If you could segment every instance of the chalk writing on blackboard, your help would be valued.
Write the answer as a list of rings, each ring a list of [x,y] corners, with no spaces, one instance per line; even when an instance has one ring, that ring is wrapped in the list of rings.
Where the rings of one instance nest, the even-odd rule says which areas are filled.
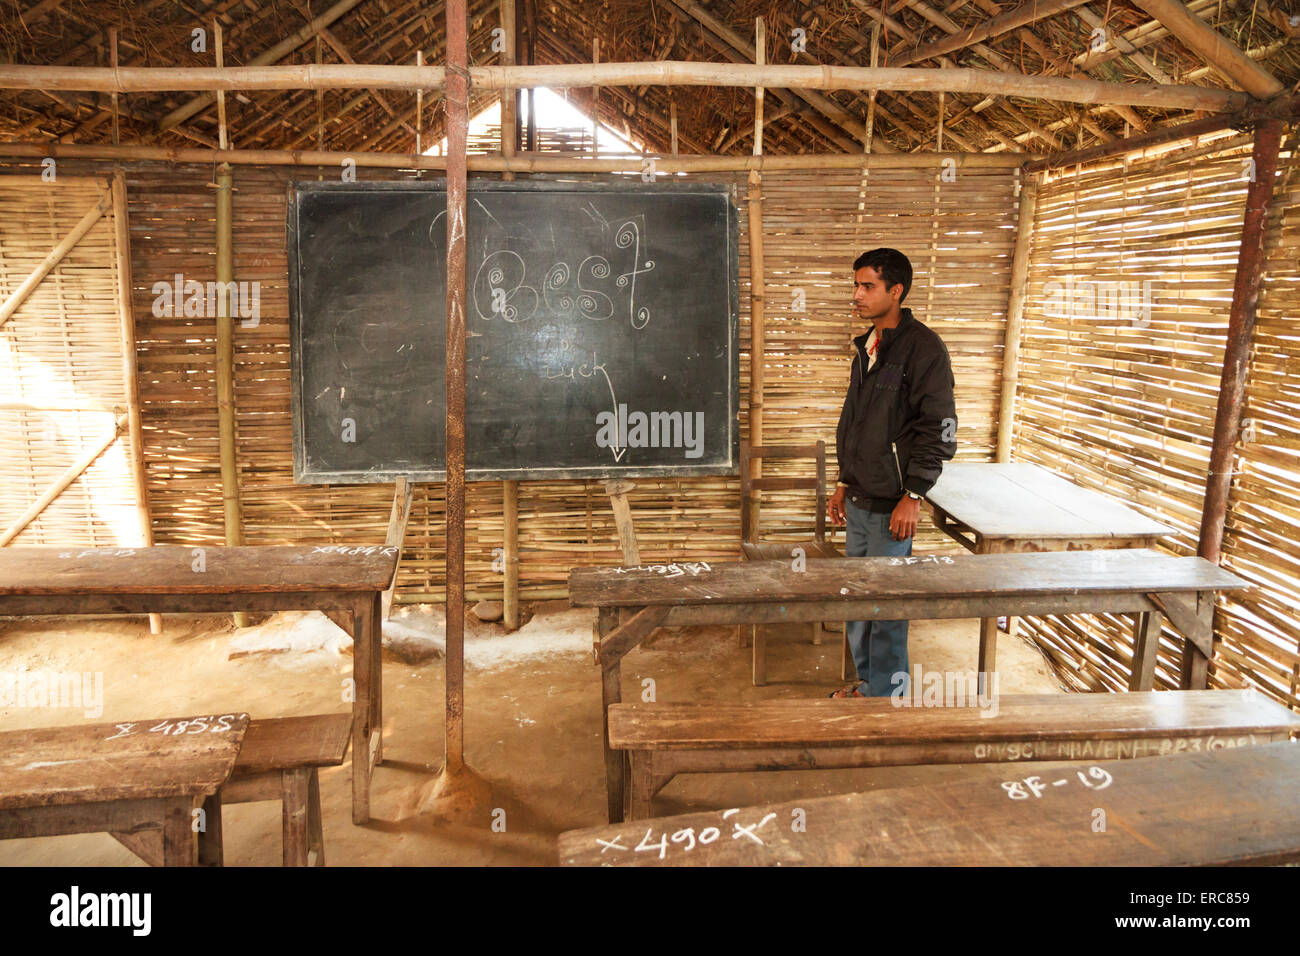
[[[1007,793],[1009,798],[1015,800],[1026,800],[1031,797],[1040,798],[1049,787],[1060,787],[1069,785],[1072,780],[1068,777],[1045,783],[1038,775],[1020,780],[1002,782],[1001,786]],[[1090,790],[1105,790],[1113,781],[1113,776],[1103,768],[1094,765],[1088,768],[1087,775],[1082,771],[1076,771],[1075,775],[1083,786]]]
[[[155,723],[144,730],[144,723],[136,722],[119,723],[114,725],[117,729],[117,733],[103,739],[112,740],[144,733],[155,733],[167,736],[197,735],[205,732],[214,733],[225,733],[234,729],[231,722],[239,718],[240,714],[223,714],[177,719],[166,719]]]
[[[629,852],[658,852],[660,861],[666,858],[670,845],[683,853],[689,852],[697,846],[706,846],[720,839],[724,828],[712,825],[701,828],[697,834],[695,827],[685,827],[669,833],[668,829],[657,833],[653,827],[648,828],[638,844],[634,848],[622,844],[623,834],[617,834],[611,841],[597,837],[596,842],[601,848],[601,856],[610,851]],[[732,821],[731,839],[744,839],[760,846],[767,845],[757,833],[775,818],[777,814],[769,812],[757,822],[744,826],[738,820]],[[738,807],[722,812],[722,821],[742,812]]]

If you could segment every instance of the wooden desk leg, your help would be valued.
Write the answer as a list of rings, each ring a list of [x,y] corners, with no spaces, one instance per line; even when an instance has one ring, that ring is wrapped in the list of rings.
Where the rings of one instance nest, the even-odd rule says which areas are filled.
[[[203,806],[204,829],[197,834],[198,850],[198,865],[203,866],[224,866],[223,851],[222,806],[220,791],[204,799]]]
[[[1136,615],[1135,627],[1133,663],[1129,686],[1129,691],[1149,691],[1153,689],[1154,675],[1163,617],[1160,612],[1141,612]]]
[[[162,859],[164,867],[183,866],[196,866],[198,862],[198,844],[197,835],[193,829],[193,799],[188,797],[167,799],[164,805],[162,827]]]
[[[641,751],[629,755],[630,763],[630,776],[628,820],[643,820],[651,817],[651,800],[654,794],[653,751]]]
[[[616,662],[602,669],[602,704],[603,742],[606,773],[608,823],[623,823],[624,817],[628,769],[626,751],[611,749],[609,738],[609,706],[621,702],[621,665]]]
[[[992,673],[996,668],[997,618],[986,618],[980,620],[980,643],[978,661],[978,693],[982,695],[987,694],[987,675]]]
[[[752,686],[764,686],[766,682],[767,656],[766,635],[762,625],[753,625],[752,636],[753,643],[752,650]]]
[[[353,632],[354,636],[353,663],[354,690],[352,740],[352,783],[353,797],[352,814],[354,825],[365,825],[370,819],[369,806],[371,761],[370,738],[372,729],[370,722],[374,707],[373,666],[374,619],[371,597],[355,605],[353,611]]]
[[[308,816],[309,790],[309,770],[305,768],[282,771],[281,778],[282,827],[282,862],[284,867],[304,867],[308,865],[309,838]]]
[[[1182,660],[1180,666],[1180,689],[1187,690],[1207,689],[1209,657],[1195,644],[1190,635],[1184,635]],[[1208,637],[1208,645],[1213,649],[1213,618],[1215,591],[1203,591],[1197,593],[1197,612],[1198,626],[1201,632]]]
[[[323,837],[323,822],[319,789],[318,770],[313,767],[309,772],[307,813],[308,825],[308,867],[325,867],[325,851]]]
[[[856,670],[856,665],[853,659],[850,646],[847,637],[847,622],[845,621],[842,633],[842,680],[847,681],[861,680]]]
[[[382,707],[382,624],[383,614],[381,597],[376,595],[372,608],[373,633],[371,666],[373,695],[370,715],[372,738],[373,754],[372,767],[382,762],[383,740]]]

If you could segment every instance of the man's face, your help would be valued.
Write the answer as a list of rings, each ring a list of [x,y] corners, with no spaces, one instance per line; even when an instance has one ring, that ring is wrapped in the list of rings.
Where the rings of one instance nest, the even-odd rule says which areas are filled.
[[[852,303],[859,319],[869,321],[889,315],[902,293],[902,284],[896,285],[888,291],[876,268],[866,266],[855,271]]]

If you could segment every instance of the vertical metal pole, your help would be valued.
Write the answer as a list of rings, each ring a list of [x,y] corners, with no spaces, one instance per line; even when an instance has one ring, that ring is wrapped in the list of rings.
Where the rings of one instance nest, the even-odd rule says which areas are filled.
[[[455,774],[463,768],[464,624],[465,586],[464,574],[465,488],[465,419],[466,375],[464,302],[466,297],[467,141],[469,81],[467,47],[467,0],[446,0],[447,45],[446,66],[447,191],[446,388],[446,772]]]

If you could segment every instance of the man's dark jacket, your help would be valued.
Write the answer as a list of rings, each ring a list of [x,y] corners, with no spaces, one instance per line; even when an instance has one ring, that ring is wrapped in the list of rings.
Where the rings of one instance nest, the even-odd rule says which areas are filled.
[[[953,459],[956,449],[955,382],[947,349],[939,336],[904,308],[898,325],[881,333],[875,364],[869,371],[865,345],[870,331],[854,338],[855,359],[852,365],[850,384],[839,420],[836,443],[840,471],[839,480],[848,486],[846,494],[860,507],[879,512],[891,511],[906,489],[925,496],[940,475],[944,462]]]

